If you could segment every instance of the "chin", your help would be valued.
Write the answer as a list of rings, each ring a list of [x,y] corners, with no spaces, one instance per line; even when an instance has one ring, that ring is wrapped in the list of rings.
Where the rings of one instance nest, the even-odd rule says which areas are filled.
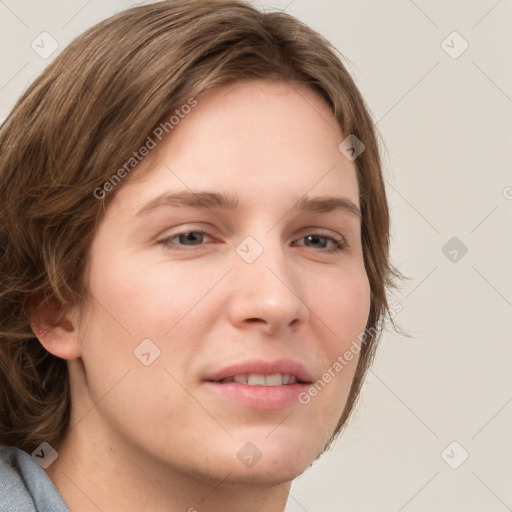
[[[240,433],[229,443],[235,449],[228,450],[235,455],[226,459],[224,448],[216,454],[219,458],[219,466],[225,468],[225,474],[230,473],[229,480],[234,483],[266,486],[289,482],[296,478],[309,468],[315,459],[319,457],[325,445],[323,436],[315,436],[310,433],[283,428],[281,432],[275,431],[269,435],[270,429],[252,431],[250,436]],[[211,461],[215,459],[212,453]]]
[[[306,471],[311,466],[312,460],[307,460],[285,459],[278,462],[272,461],[268,461],[264,462],[262,458],[253,468],[244,468],[236,465],[226,480],[233,484],[238,485],[244,484],[252,486],[262,486],[260,488],[273,487],[277,484],[284,484],[292,481]]]

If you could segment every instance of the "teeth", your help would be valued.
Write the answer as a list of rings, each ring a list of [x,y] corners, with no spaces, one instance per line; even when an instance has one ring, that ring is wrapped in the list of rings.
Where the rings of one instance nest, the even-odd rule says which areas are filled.
[[[247,384],[254,386],[257,385],[263,385],[263,387],[266,383],[265,380],[265,376],[256,374],[250,374],[249,376],[248,374]]]
[[[283,384],[283,376],[280,374],[275,374],[271,375],[265,376],[265,385],[270,386],[279,386]]]
[[[220,381],[222,383],[229,383],[233,382],[251,385],[254,386],[277,386],[297,383],[297,379],[295,376],[287,374],[278,374],[266,375],[257,374],[239,375],[225,378]]]

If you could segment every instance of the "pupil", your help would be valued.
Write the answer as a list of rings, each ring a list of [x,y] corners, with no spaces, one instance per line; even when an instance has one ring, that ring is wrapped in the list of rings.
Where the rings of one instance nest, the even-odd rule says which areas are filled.
[[[188,242],[192,242],[192,244],[197,241],[202,241],[197,239],[203,236],[203,235],[199,233],[195,232],[190,232],[182,235],[180,235],[180,242],[182,242],[186,245],[192,245]]]
[[[326,241],[325,237],[320,236],[316,235],[310,235],[306,238],[308,239],[314,243],[319,243],[323,249],[326,245]],[[321,239],[323,239],[323,243],[318,241]]]

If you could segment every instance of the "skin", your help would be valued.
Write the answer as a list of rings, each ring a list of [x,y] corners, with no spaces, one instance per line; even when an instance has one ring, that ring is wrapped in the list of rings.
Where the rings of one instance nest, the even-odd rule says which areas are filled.
[[[329,440],[342,413],[357,364],[357,355],[306,406],[298,403],[271,410],[244,406],[206,389],[202,380],[207,373],[247,359],[294,359],[307,367],[316,382],[366,327],[370,305],[370,288],[363,261],[359,217],[343,209],[326,212],[291,211],[299,197],[340,196],[360,205],[355,164],[343,156],[337,147],[345,137],[327,103],[306,87],[280,82],[248,81],[210,90],[197,98],[198,104],[120,187],[95,234],[85,278],[91,295],[81,323],[77,309],[70,309],[63,321],[55,321],[58,308],[44,307],[32,321],[47,331],[39,339],[50,352],[69,361],[72,399],[71,425],[55,461],[46,471],[73,512],[105,510],[151,511],[283,511],[292,480],[308,468]],[[143,216],[135,213],[162,192],[219,191],[238,197],[242,207],[237,210],[175,206],[157,208]],[[160,356],[146,367],[134,355],[135,348],[147,337],[160,349]],[[245,261],[235,249],[250,235],[264,251],[252,264]],[[236,454],[248,441],[255,445],[263,457],[250,468],[243,464]],[[206,230],[209,235],[188,245],[178,233]],[[343,237],[347,246],[338,252],[329,252],[337,243],[325,237]]]

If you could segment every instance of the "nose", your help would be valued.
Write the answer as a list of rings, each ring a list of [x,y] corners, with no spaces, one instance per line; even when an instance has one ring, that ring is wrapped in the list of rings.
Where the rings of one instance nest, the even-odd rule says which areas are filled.
[[[286,259],[285,250],[277,243],[271,247],[268,243],[263,249],[263,253],[254,261],[246,260],[238,254],[235,255],[235,267],[231,273],[230,300],[228,307],[228,316],[232,324],[241,329],[259,329],[265,334],[271,336],[285,333],[286,329],[294,330],[302,324],[307,322],[309,311],[308,307],[300,296],[301,290],[299,275],[294,270],[290,262]]]

